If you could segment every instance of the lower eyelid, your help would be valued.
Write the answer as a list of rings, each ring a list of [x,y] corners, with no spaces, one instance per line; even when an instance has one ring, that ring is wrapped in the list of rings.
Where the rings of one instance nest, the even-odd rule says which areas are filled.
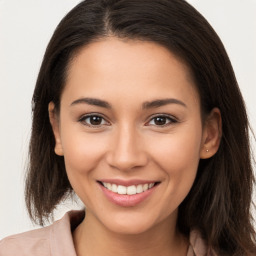
[[[149,121],[146,123],[148,124],[156,118],[160,117],[165,118],[169,121],[168,122],[164,125],[172,124],[176,123],[178,122],[177,118],[173,117],[174,116],[164,115],[158,115],[151,117]],[[161,126],[161,125],[155,125],[157,126]],[[162,127],[163,126],[164,126],[163,124]]]
[[[103,126],[109,126],[110,124],[110,123],[105,117],[100,114],[96,113],[90,113],[82,115],[78,118],[78,122],[79,122],[89,127],[96,128],[100,128]],[[173,125],[179,122],[179,121],[176,117],[165,114],[158,114],[160,115],[151,116],[149,120],[149,121],[146,122],[146,126],[151,126],[162,127],[162,128],[173,124]],[[103,120],[103,123],[98,125],[96,124],[97,125],[89,124],[91,123],[84,121],[87,119],[94,116],[99,117]],[[158,117],[166,118],[167,120],[166,124],[160,125],[162,124],[156,125],[158,124],[150,124],[155,118],[159,118]]]
[[[83,124],[88,126],[91,127],[96,127],[96,128],[110,124],[109,123],[102,115],[96,114],[87,114],[89,115],[84,115],[78,119],[78,122],[83,123]],[[100,117],[104,122],[103,124],[95,125],[89,123],[84,120],[88,119],[92,117]]]

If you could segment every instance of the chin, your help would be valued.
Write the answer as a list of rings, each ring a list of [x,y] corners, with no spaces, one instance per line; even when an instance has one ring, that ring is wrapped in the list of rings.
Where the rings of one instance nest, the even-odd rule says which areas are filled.
[[[108,219],[103,222],[103,225],[109,230],[117,234],[124,235],[138,235],[146,232],[150,230],[156,225],[157,225],[157,221],[153,218],[149,216],[148,215],[145,219],[145,213],[141,216],[137,214],[135,214],[129,213],[131,214],[126,214],[124,215],[120,214],[120,216],[113,216],[112,214],[112,218]]]
[[[126,223],[122,222],[122,223],[117,222],[110,226],[109,225],[109,229],[113,232],[117,234],[124,235],[138,235],[146,232],[152,228],[152,223],[150,226],[142,223],[139,224],[135,223],[129,224],[131,223]]]

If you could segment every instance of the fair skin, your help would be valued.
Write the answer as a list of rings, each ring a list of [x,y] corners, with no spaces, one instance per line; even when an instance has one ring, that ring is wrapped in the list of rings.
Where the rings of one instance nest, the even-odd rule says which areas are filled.
[[[200,158],[209,158],[215,154],[218,149],[221,133],[221,117],[218,109],[214,109],[202,123],[199,96],[187,67],[165,48],[152,42],[125,40],[110,37],[89,44],[80,51],[71,63],[66,84],[62,94],[59,115],[54,112],[54,103],[49,103],[49,114],[56,141],[55,153],[64,157],[68,177],[73,188],[86,207],[86,217],[73,233],[74,243],[78,256],[111,255],[168,255],[183,256],[187,254],[188,240],[181,235],[176,225],[179,206],[190,190],[195,178]],[[146,190],[133,195],[121,195],[112,190],[114,185],[140,189],[146,184]],[[152,188],[147,187],[150,183],[154,183]],[[103,182],[111,188],[104,188]]]

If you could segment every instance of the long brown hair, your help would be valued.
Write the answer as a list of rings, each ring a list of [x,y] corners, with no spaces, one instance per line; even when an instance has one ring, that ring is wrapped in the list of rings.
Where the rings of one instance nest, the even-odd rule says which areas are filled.
[[[253,174],[248,134],[248,121],[244,103],[230,62],[222,43],[215,32],[202,15],[185,1],[179,0],[89,0],[82,2],[67,14],[58,26],[52,37],[45,54],[38,77],[33,97],[33,117],[32,132],[30,144],[30,160],[26,180],[26,204],[31,218],[42,225],[49,217],[58,203],[73,191],[66,174],[63,157],[57,156],[54,152],[55,142],[48,115],[48,103],[53,100],[58,110],[70,62],[81,47],[96,40],[110,35],[118,37],[155,42],[164,46],[186,63],[191,70],[200,96],[202,113],[208,114],[215,106],[221,110],[223,135],[219,150],[213,158],[200,161],[197,176],[193,186],[190,192],[179,208],[178,224],[181,231],[186,234],[192,229],[199,229],[209,245],[222,255],[246,255],[251,252],[255,253],[255,237],[250,210],[252,196]]]

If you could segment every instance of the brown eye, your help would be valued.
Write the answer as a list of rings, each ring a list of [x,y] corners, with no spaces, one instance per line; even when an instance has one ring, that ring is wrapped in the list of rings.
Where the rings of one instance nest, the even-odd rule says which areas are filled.
[[[102,117],[97,115],[90,115],[88,116],[89,115],[82,117],[79,121],[88,126],[93,126],[91,127],[95,126],[94,127],[105,125],[108,124],[106,120]]]
[[[175,119],[168,116],[157,116],[153,118],[149,121],[148,125],[159,126],[164,126],[170,124],[175,123],[178,121],[176,120]]]
[[[166,117],[157,117],[155,118],[154,119],[155,125],[165,125],[167,122],[168,121]]]
[[[91,125],[101,125],[102,121],[103,118],[98,116],[92,116],[88,118],[90,120],[88,120]]]

